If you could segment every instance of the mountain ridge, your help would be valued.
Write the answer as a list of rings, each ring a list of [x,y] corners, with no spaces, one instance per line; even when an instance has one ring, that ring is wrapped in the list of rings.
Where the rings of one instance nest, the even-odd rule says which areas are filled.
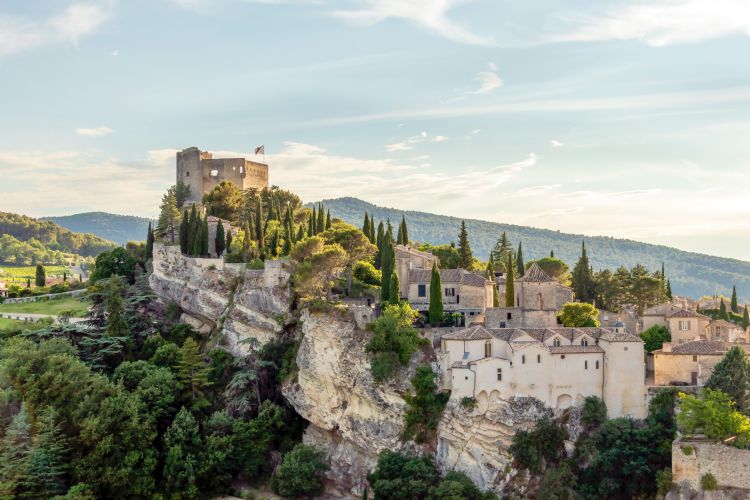
[[[40,217],[39,220],[53,222],[74,232],[91,233],[108,240],[116,242],[122,245],[130,241],[142,241],[146,239],[147,228],[151,219],[131,215],[115,214],[99,211],[93,211],[61,216],[50,216]]]

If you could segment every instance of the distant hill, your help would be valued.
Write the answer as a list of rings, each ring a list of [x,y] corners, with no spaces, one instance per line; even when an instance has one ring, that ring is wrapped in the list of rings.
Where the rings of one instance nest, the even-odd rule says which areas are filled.
[[[505,231],[515,247],[521,240],[526,260],[548,256],[551,250],[572,267],[580,255],[581,241],[585,239],[589,258],[595,270],[608,268],[613,270],[622,265],[631,267],[638,263],[643,264],[653,271],[659,269],[663,261],[674,293],[694,297],[718,294],[730,295],[733,285],[737,286],[738,295],[744,300],[750,300],[750,262],[683,251],[670,247],[602,236],[595,237],[562,233],[558,231],[484,221],[466,219],[472,251],[479,258],[485,260],[501,232]],[[390,219],[395,227],[405,213],[411,240],[436,244],[443,244],[457,241],[461,218],[380,207],[355,198],[349,197],[322,201],[332,215],[361,228],[365,211],[374,215],[377,221]]]
[[[39,219],[51,221],[72,231],[84,233],[92,233],[102,238],[122,244],[132,241],[142,241],[146,239],[147,229],[150,219],[134,216],[113,214],[102,212],[88,212],[66,216],[43,217]]]
[[[104,251],[114,248],[117,244],[93,234],[83,234],[71,231],[52,222],[39,220],[27,216],[4,212],[0,212],[0,264],[28,265],[36,263],[56,264],[68,262],[83,257],[93,257]]]

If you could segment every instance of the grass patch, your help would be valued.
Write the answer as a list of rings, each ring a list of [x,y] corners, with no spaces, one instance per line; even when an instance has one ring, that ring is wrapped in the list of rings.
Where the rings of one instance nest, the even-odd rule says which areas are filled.
[[[21,321],[5,318],[0,318],[0,333],[5,332],[21,330],[34,330],[44,328],[46,325],[42,323],[27,322]]]
[[[0,304],[0,313],[12,313],[10,314],[20,313],[58,315],[64,312],[70,312],[72,317],[81,317],[85,316],[91,304],[89,300],[71,297],[62,298],[36,302]]]
[[[33,287],[36,274],[36,266],[0,266],[0,281],[4,281],[7,287],[14,284],[25,286],[29,278]],[[49,266],[44,266],[47,278],[63,278],[63,274],[67,272],[68,280],[71,280],[71,272],[68,266],[51,265]]]

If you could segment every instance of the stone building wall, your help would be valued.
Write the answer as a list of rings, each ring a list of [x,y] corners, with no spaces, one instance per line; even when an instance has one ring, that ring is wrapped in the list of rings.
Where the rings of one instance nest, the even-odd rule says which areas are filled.
[[[702,440],[691,440],[679,438],[672,443],[672,462],[673,482],[677,484],[688,483],[693,490],[700,490],[700,481],[704,474],[710,473],[715,477],[720,488],[736,488],[748,490],[750,496],[750,450],[743,450],[722,444],[717,444],[712,441]]]

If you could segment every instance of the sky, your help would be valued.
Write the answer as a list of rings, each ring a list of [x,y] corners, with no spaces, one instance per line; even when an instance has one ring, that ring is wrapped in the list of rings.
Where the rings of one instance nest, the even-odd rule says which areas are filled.
[[[154,217],[163,191],[174,182],[175,151],[195,145],[220,156],[253,156],[254,147],[264,144],[272,183],[293,191],[307,201],[353,195],[379,205],[580,233],[627,238],[750,261],[750,63],[750,3],[746,0],[537,0],[533,2],[502,0],[1,0],[0,13],[0,209],[39,217],[95,210]]]

